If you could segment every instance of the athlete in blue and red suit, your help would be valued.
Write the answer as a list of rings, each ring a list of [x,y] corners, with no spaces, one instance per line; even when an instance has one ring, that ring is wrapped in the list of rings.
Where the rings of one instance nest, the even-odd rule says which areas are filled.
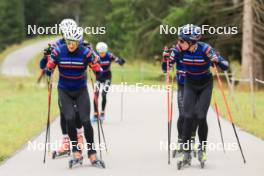
[[[97,121],[98,114],[98,102],[99,94],[101,86],[102,86],[102,104],[100,116],[100,120],[104,120],[105,118],[105,114],[106,100],[107,102],[106,96],[108,91],[111,84],[112,77],[111,68],[111,64],[113,61],[117,63],[122,66],[125,64],[125,60],[121,58],[116,56],[108,51],[108,47],[106,43],[102,42],[98,42],[96,46],[96,51],[97,53],[100,57],[100,65],[102,69],[103,69],[102,74],[96,75],[95,91],[94,108],[94,115],[92,121],[95,122]]]
[[[183,143],[188,147],[184,147],[184,151],[179,160],[177,164],[187,162],[191,159],[190,154],[191,149],[190,145],[192,128],[192,124],[195,118],[197,119],[198,127],[199,144],[198,151],[198,157],[199,161],[206,161],[206,148],[208,129],[207,120],[206,120],[208,109],[210,105],[211,97],[213,86],[213,78],[210,68],[214,63],[218,66],[223,70],[228,69],[229,65],[227,61],[217,53],[215,49],[210,46],[209,44],[199,41],[201,38],[201,31],[200,27],[190,24],[181,27],[179,35],[179,39],[176,46],[170,53],[170,62],[174,63],[178,61],[181,61],[185,68],[185,74],[183,104],[183,117],[184,117],[182,133]]]
[[[68,155],[70,152],[70,140],[68,134],[67,135],[66,121],[64,116],[63,113],[60,113],[60,122],[61,130],[63,135],[62,144],[57,150],[52,152],[52,158],[54,159],[59,156]],[[55,43],[51,44],[48,48],[44,49],[44,54],[41,60],[40,61],[40,68],[44,74],[45,71],[46,65],[48,61],[48,57],[50,57],[51,53],[51,51],[55,48],[59,47],[66,44],[66,43],[64,38],[62,34],[62,38],[57,40]],[[73,106],[75,107],[76,122],[76,126],[78,143],[80,146],[83,145],[83,132],[82,125],[80,121],[79,114],[76,107],[76,102]],[[60,29],[63,35],[65,30],[72,27],[77,27],[77,23],[72,19],[63,19],[60,24]],[[87,41],[86,44],[83,40],[79,43],[82,45],[87,46]],[[59,99],[58,102],[59,108],[61,108]]]
[[[86,70],[88,66],[92,68],[95,72],[101,72],[102,70],[99,63],[99,56],[91,49],[84,46],[80,44],[83,38],[83,32],[80,28],[77,27],[68,29],[63,35],[66,42],[66,44],[57,47],[53,49],[50,57],[47,64],[46,68],[46,72],[50,75],[57,66],[59,71],[58,92],[59,102],[61,106],[60,110],[66,120],[67,127],[67,131],[71,141],[72,145],[73,159],[76,160],[82,158],[82,154],[81,150],[77,145],[77,135],[75,119],[75,107],[72,106],[75,104],[78,111],[80,120],[82,125],[84,129],[84,133],[87,143],[88,157],[93,165],[102,165],[103,162],[97,159],[96,152],[96,147],[94,143],[94,137],[93,128],[90,121],[90,101],[88,92],[87,87]]]
[[[177,96],[178,110],[179,114],[177,122],[178,140],[178,144],[176,149],[174,150],[173,151],[173,157],[175,157],[177,152],[182,152],[180,145],[182,145],[182,135],[183,123],[184,119],[183,114],[184,109],[183,108],[184,85],[186,73],[185,67],[182,60],[178,59],[179,60],[170,60],[170,54],[175,48],[175,46],[174,46],[170,48],[170,49],[166,47],[164,48],[163,53],[162,71],[165,73],[167,72],[167,60],[169,59],[170,61],[169,68],[171,68],[175,62],[176,68],[176,73],[177,91]],[[192,125],[192,134],[191,141],[194,146],[195,143],[195,138],[197,126],[196,120],[195,119]],[[194,153],[196,152],[195,150]]]

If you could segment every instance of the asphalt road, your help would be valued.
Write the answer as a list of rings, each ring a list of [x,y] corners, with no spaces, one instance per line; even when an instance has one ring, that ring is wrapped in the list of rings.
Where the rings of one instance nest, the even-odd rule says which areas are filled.
[[[27,68],[28,65],[27,65],[30,60],[31,59],[37,54],[49,45],[47,44],[53,42],[57,39],[52,38],[54,39],[48,39],[39,41],[39,42],[28,45],[17,50],[16,50],[8,55],[4,60],[0,68],[0,73],[9,76],[30,76],[30,73]]]

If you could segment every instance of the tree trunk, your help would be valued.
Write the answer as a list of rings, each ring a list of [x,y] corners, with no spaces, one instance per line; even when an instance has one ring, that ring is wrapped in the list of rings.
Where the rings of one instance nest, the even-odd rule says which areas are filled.
[[[252,0],[244,0],[243,15],[243,30],[242,57],[241,78],[249,78],[250,72],[249,68],[252,67],[254,71],[253,56],[253,15],[252,4]]]

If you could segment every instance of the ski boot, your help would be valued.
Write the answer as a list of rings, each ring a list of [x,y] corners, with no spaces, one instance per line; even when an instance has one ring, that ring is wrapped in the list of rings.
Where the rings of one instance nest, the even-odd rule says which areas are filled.
[[[96,112],[94,112],[94,114],[92,118],[91,117],[91,122],[94,123],[96,123],[98,118],[98,116]]]
[[[172,151],[172,157],[175,158],[177,154],[178,152],[178,154],[182,152],[182,139],[179,138],[177,144],[176,149]]]
[[[192,159],[191,155],[189,151],[184,151],[180,153],[179,154],[179,155],[177,163],[177,169],[179,170],[184,166],[188,164],[190,167],[191,163],[191,159]]]
[[[191,147],[192,153],[194,158],[196,158],[197,154],[197,147],[195,141],[195,136],[192,136],[191,139]]]
[[[105,164],[104,161],[97,159],[97,157],[94,153],[94,155],[91,155],[89,158],[91,162],[91,165],[94,167],[100,168],[104,169],[105,168]]]
[[[198,152],[198,159],[200,163],[202,169],[203,169],[205,165],[205,161],[207,160],[206,151],[207,150],[203,150],[203,149],[199,147]]]
[[[77,151],[73,153],[73,157],[70,161],[69,159],[69,168],[72,169],[72,167],[78,164],[82,165],[83,163],[83,157],[80,151]]]
[[[53,151],[52,154],[52,159],[55,159],[57,157],[63,156],[67,155],[65,156],[70,156],[71,153],[70,148],[70,141],[68,137],[66,137],[63,139],[63,143],[61,147],[58,151]]]

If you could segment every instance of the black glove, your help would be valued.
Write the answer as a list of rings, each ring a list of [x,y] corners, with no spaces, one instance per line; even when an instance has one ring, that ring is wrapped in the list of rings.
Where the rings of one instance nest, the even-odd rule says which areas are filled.
[[[120,66],[121,64],[121,66],[125,64],[126,61],[122,58],[120,58],[116,61]]]
[[[88,41],[84,40],[83,42],[83,46],[90,48],[91,48],[91,45]]]
[[[44,49],[44,55],[46,56],[51,54],[52,48],[51,50],[51,45],[49,43],[49,47]]]

